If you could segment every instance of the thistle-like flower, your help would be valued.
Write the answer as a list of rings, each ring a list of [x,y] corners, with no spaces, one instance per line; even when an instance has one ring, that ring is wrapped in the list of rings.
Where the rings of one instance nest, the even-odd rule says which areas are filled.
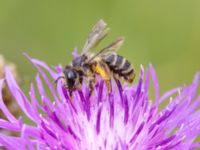
[[[94,93],[90,98],[88,95],[88,88],[87,84],[82,85],[82,89],[73,93],[73,100],[69,100],[68,91],[62,87],[62,81],[59,81],[56,90],[53,81],[62,73],[62,67],[56,67],[52,70],[48,65],[41,61],[28,57],[29,59],[37,69],[40,74],[35,76],[36,85],[32,84],[30,86],[29,96],[25,95],[16,82],[9,69],[6,68],[5,78],[0,81],[0,91],[6,81],[13,96],[27,117],[35,123],[29,124],[24,122],[22,117],[18,119],[13,116],[8,110],[4,104],[2,98],[2,92],[0,92],[0,108],[6,116],[7,120],[0,120],[0,127],[12,131],[17,132],[21,135],[16,137],[0,134],[0,144],[8,149],[14,150],[33,149],[45,149],[86,150],[106,149],[110,150],[119,149],[149,150],[150,149],[194,149],[200,146],[199,142],[194,142],[200,132],[200,112],[198,108],[200,104],[200,96],[196,96],[196,92],[199,78],[199,74],[196,74],[192,84],[188,86],[180,87],[167,91],[164,95],[160,96],[158,83],[155,72],[151,64],[145,72],[142,66],[139,75],[139,81],[135,84],[130,86],[123,84],[122,86],[119,81],[112,81],[112,93],[108,95],[103,81],[99,79],[96,84]],[[149,97],[150,81],[152,78],[155,94],[151,93],[155,97],[152,101]],[[44,88],[44,84],[47,85],[51,95],[48,95]],[[169,101],[165,107],[159,108],[165,100]]]

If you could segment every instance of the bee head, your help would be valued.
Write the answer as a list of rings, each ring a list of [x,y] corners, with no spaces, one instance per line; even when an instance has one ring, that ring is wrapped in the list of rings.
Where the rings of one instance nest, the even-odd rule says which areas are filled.
[[[63,72],[63,73],[65,77],[65,86],[70,90],[74,90],[76,87],[78,83],[78,72],[72,68],[70,67],[66,67],[64,71]]]

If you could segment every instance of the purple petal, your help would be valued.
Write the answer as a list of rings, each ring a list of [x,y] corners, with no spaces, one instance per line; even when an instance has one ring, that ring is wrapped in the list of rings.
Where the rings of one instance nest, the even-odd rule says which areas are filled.
[[[159,100],[159,86],[157,77],[154,69],[151,63],[150,66],[149,66],[151,74],[154,87],[155,92],[155,96],[156,102]]]
[[[32,59],[26,54],[25,55],[33,64],[36,68],[43,78],[45,82],[49,88],[53,97],[54,97],[55,101],[59,101],[56,94],[55,90],[52,84],[47,76],[43,70],[41,69],[39,65],[40,65],[42,64],[37,65],[39,64],[35,63],[36,62]],[[51,70],[47,67],[48,68],[44,68],[48,70],[47,71]],[[56,78],[58,78],[53,75],[55,77],[54,80],[55,80]]]
[[[14,78],[8,68],[6,68],[6,73],[5,75],[8,86],[13,96],[14,97],[21,108],[25,113],[31,120],[35,121],[34,115],[35,116],[31,106],[28,100],[22,91],[17,84]]]
[[[5,105],[3,101],[2,94],[2,90],[4,81],[2,78],[0,81],[0,107],[4,114],[6,116],[9,121],[15,123],[13,122],[18,122],[18,121],[10,112]]]
[[[111,94],[109,94],[109,98],[110,110],[110,117],[109,118],[110,120],[109,125],[110,123],[110,128],[113,128],[114,122],[114,102],[113,95]]]
[[[97,117],[95,118],[97,118],[96,123],[96,132],[99,133],[100,131],[101,121],[101,117],[102,105],[101,106],[100,105],[97,113]]]
[[[75,58],[81,55],[78,54],[78,49],[76,48],[75,47],[72,53],[72,56]]]

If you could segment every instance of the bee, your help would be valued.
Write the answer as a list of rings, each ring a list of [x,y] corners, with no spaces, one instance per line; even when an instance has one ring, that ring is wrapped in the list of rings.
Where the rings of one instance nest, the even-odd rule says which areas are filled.
[[[106,85],[107,89],[110,94],[111,90],[111,78],[113,77],[116,79],[122,78],[126,81],[130,83],[132,83],[134,79],[135,75],[134,69],[132,65],[128,60],[121,56],[117,54],[117,50],[120,48],[124,41],[124,37],[120,37],[110,44],[96,53],[97,54],[91,52],[100,42],[103,39],[108,35],[109,29],[106,24],[103,20],[99,20],[94,26],[87,39],[80,55],[81,56],[79,56],[72,60],[70,64],[66,65],[61,76],[57,78],[56,83],[59,79],[63,78],[64,87],[69,90],[70,97],[72,96],[72,92],[80,88],[83,82],[83,80],[87,79],[89,86],[89,96],[91,96],[94,89],[95,81],[95,76],[98,75],[103,79]]]

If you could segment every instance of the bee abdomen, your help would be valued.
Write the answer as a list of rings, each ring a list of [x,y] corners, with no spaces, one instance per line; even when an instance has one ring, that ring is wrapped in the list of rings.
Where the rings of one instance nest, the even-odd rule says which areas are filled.
[[[118,77],[123,77],[126,81],[131,82],[129,83],[133,82],[135,74],[134,71],[134,69],[128,60],[121,56],[116,54],[117,53],[110,53],[110,54],[105,56],[104,59],[104,60],[109,67],[110,69],[114,74],[115,75],[120,76]]]

